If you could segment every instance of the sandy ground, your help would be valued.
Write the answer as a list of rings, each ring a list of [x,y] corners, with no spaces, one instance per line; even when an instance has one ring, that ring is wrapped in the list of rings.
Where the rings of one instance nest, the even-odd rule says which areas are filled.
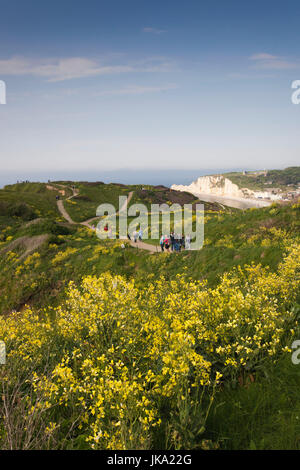
[[[268,201],[258,199],[254,199],[238,198],[221,196],[217,195],[207,194],[191,193],[196,197],[205,202],[215,202],[231,207],[241,209],[246,209],[254,207],[258,208],[270,206],[273,203]]]

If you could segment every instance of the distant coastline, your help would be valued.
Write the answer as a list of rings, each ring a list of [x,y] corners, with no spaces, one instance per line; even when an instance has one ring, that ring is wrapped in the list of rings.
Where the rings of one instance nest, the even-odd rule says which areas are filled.
[[[106,183],[139,184],[162,185],[169,187],[173,184],[188,184],[196,178],[202,176],[216,174],[233,171],[243,171],[239,168],[219,168],[217,169],[193,169],[189,170],[181,169],[153,169],[133,170],[129,169],[111,170],[69,171],[47,171],[42,172],[18,171],[6,171],[0,173],[0,189],[9,184],[14,184],[18,181],[23,181],[27,180],[31,182],[47,182],[49,179],[53,181],[67,180],[76,181],[102,181]]]
[[[226,206],[235,208],[240,209],[246,209],[254,207],[257,208],[263,207],[267,207],[271,205],[271,202],[267,201],[263,201],[256,199],[242,198],[232,197],[234,196],[229,197],[217,195],[198,193],[191,193],[197,197],[201,200],[207,202],[216,202],[222,204]]]

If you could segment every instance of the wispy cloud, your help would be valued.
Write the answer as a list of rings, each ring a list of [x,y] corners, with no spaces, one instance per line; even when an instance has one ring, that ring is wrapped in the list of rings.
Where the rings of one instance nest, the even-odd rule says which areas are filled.
[[[257,54],[252,54],[254,55],[250,56],[250,60],[259,60],[257,61],[264,60],[277,60],[278,58],[278,56],[273,55],[266,53],[259,53]]]
[[[167,32],[167,30],[164,30],[151,27],[144,27],[143,30],[143,32],[148,33],[150,33],[158,35],[162,34]]]
[[[112,64],[106,65],[97,60],[80,57],[53,59],[48,58],[36,60],[20,57],[14,57],[0,61],[0,76],[8,75],[19,76],[32,76],[45,78],[48,82],[55,82],[73,79],[113,74],[131,73],[138,72],[159,72],[168,71],[172,65],[170,62],[162,58],[145,60],[131,64]]]
[[[248,58],[254,63],[253,67],[259,69],[279,70],[292,69],[300,68],[300,64],[299,60],[290,61],[284,57],[268,54],[270,53],[256,53]]]
[[[274,77],[274,74],[270,72],[260,73],[255,73],[257,72],[251,73],[242,73],[236,72],[238,73],[232,72],[234,73],[230,73],[226,76],[230,79],[242,80],[246,80],[261,79]]]
[[[96,93],[97,96],[126,95],[140,95],[150,93],[165,92],[165,91],[177,89],[179,87],[175,84],[166,84],[168,85],[160,86],[132,86],[124,88],[117,89],[111,90],[107,90]]]

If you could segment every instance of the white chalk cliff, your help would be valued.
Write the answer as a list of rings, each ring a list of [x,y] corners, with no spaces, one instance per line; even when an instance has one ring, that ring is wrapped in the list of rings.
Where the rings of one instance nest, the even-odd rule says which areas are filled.
[[[172,185],[170,188],[179,191],[184,191],[197,194],[201,194],[221,196],[237,198],[244,198],[253,196],[255,193],[247,188],[240,188],[230,180],[221,175],[214,175],[212,176],[204,176],[200,177],[194,182],[187,186],[183,185]]]

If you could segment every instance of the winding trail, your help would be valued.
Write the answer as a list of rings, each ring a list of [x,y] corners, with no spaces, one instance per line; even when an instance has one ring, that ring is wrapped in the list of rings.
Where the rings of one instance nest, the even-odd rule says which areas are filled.
[[[63,203],[64,200],[58,198],[57,202],[57,206],[60,213],[64,218],[69,223],[73,225],[81,225],[85,226],[90,229],[94,229],[90,224],[92,221],[100,219],[100,217],[94,217],[80,223],[74,222],[66,210]],[[150,254],[156,253],[160,251],[158,246],[151,245],[141,241],[134,242],[133,240],[127,240],[127,239],[123,242],[129,243],[133,248],[145,250],[150,252]],[[56,184],[56,186],[59,186],[65,189],[72,189],[72,195],[65,200],[71,199],[79,194],[78,189],[59,184]],[[120,210],[117,214],[126,210],[131,199],[133,195],[133,191],[129,192],[129,193],[127,198]]]
[[[63,202],[62,200],[57,200],[57,203],[58,209],[62,216],[71,224],[75,224],[75,223],[72,219],[67,212],[64,207]]]
[[[64,206],[63,201],[62,199],[58,199],[57,202],[57,206],[59,211],[64,218],[71,224],[76,224],[76,222],[74,222],[66,210]],[[71,199],[79,194],[79,191],[75,188],[70,188],[64,185],[58,184],[55,185],[66,189],[71,189],[72,191],[72,195],[66,198],[66,200]]]
[[[137,249],[140,249],[145,250],[150,252],[150,254],[156,253],[160,253],[161,251],[160,247],[158,245],[154,245],[148,244],[144,242],[140,241],[135,242],[131,240],[130,241],[128,240],[129,241],[131,246]]]

